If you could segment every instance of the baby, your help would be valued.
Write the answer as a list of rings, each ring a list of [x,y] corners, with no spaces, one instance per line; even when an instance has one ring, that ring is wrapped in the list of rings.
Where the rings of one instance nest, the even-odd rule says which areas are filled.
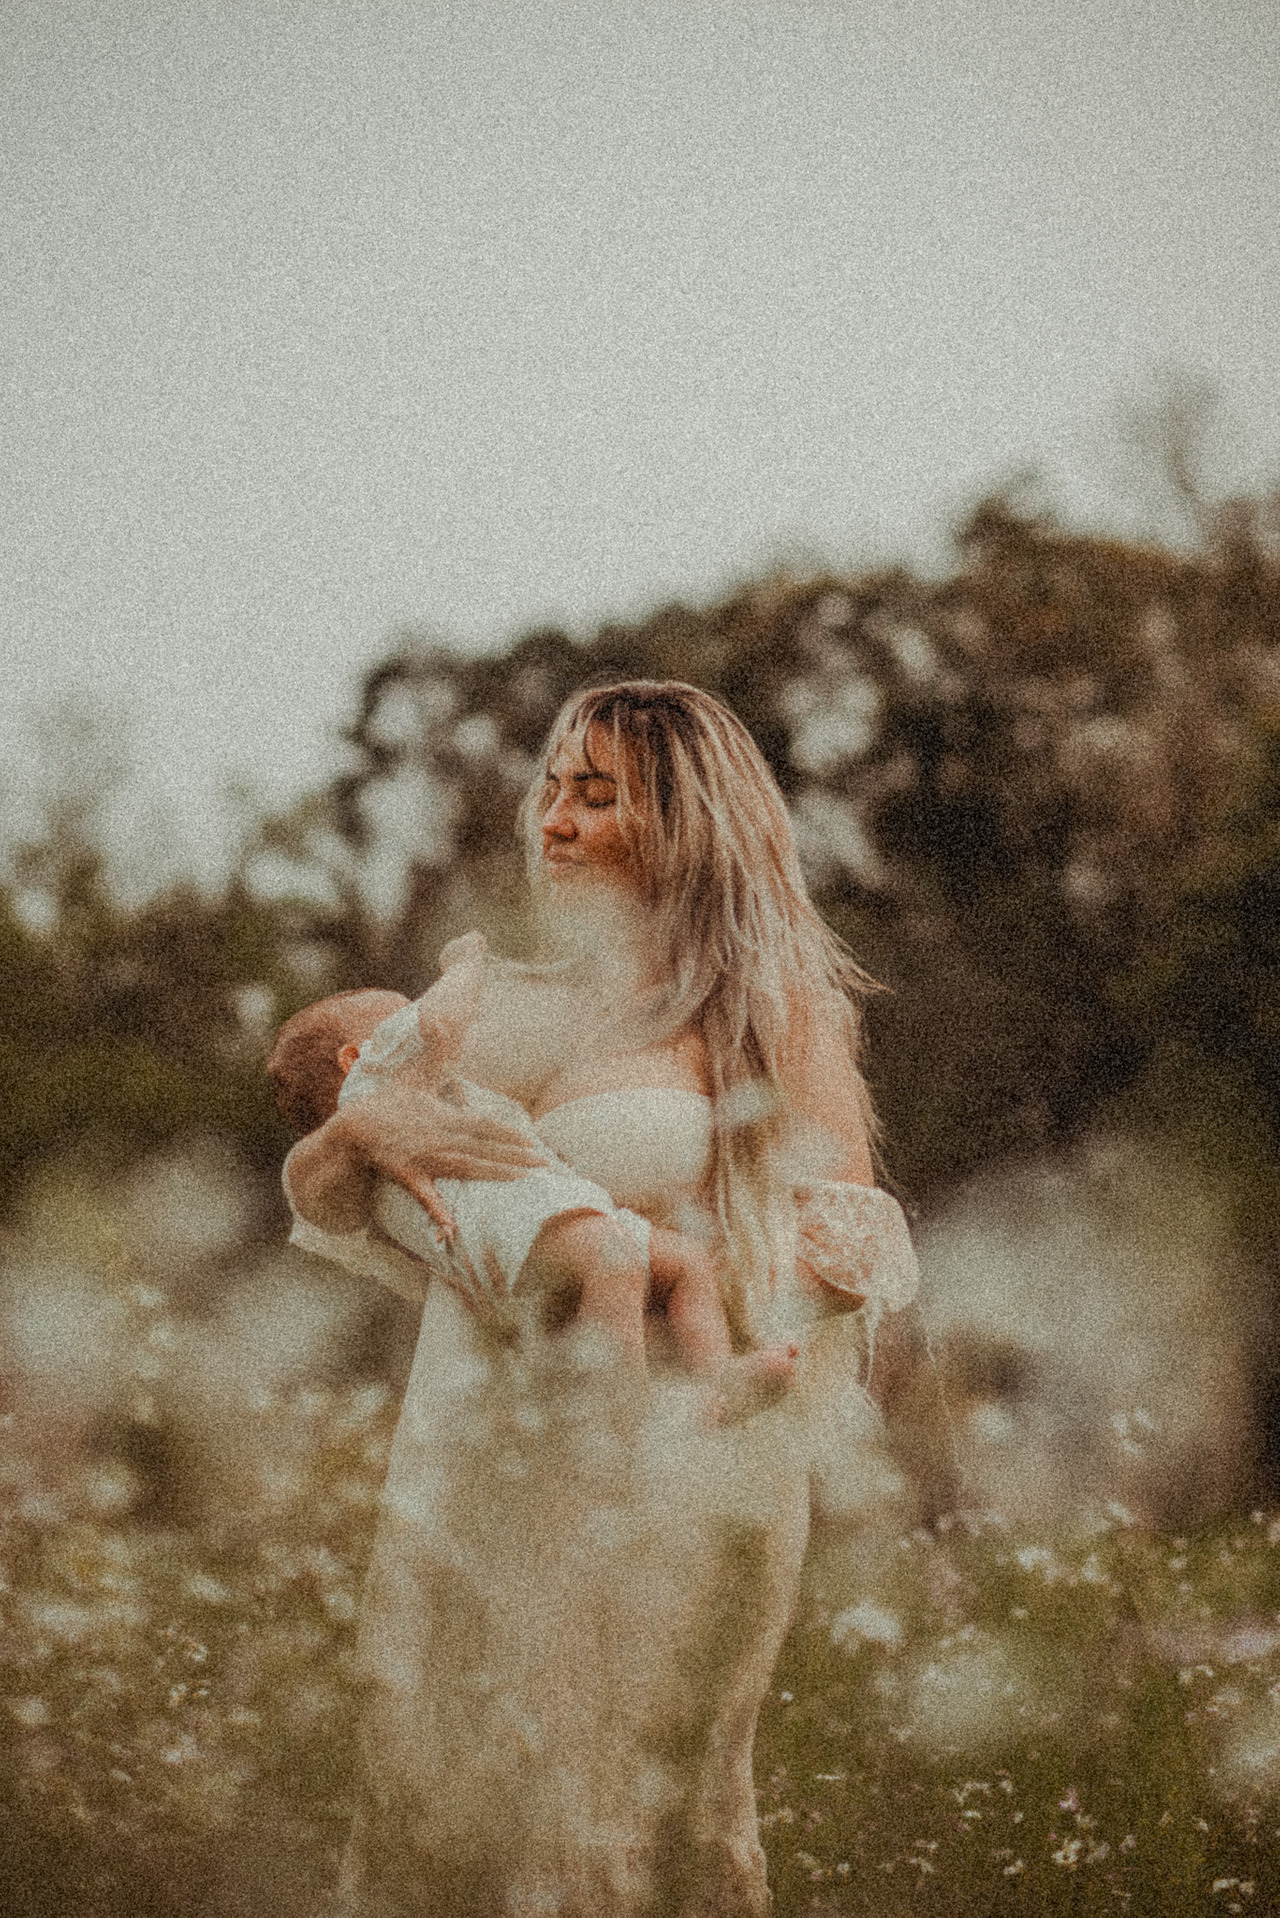
[[[375,1221],[396,1243],[443,1273],[480,1312],[521,1290],[564,1291],[577,1299],[577,1321],[608,1332],[635,1364],[644,1364],[644,1312],[652,1295],[663,1304],[676,1355],[693,1372],[717,1386],[721,1416],[740,1416],[791,1384],[797,1348],[775,1344],[735,1358],[712,1258],[691,1234],[662,1229],[615,1203],[604,1189],[549,1154],[549,1163],[511,1181],[442,1179],[430,1187],[437,1205],[422,1203],[394,1182],[380,1182],[374,1204]],[[310,1131],[350,1099],[368,1097],[390,1075],[417,1059],[419,1085],[517,1129],[545,1153],[529,1114],[513,1100],[456,1077],[453,1071],[479,1004],[484,964],[484,941],[472,934],[445,947],[442,978],[417,1003],[383,990],[334,994],[301,1011],[281,1029],[267,1067],[281,1111],[300,1132]]]

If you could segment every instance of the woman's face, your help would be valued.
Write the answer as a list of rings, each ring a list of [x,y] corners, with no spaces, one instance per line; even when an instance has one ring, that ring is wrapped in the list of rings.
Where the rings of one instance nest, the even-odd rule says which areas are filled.
[[[585,882],[605,882],[634,891],[639,886],[634,854],[620,827],[617,805],[617,771],[613,739],[601,725],[593,725],[583,738],[563,740],[551,757],[547,771],[547,802],[540,821],[543,863],[548,876],[556,886],[577,886]]]

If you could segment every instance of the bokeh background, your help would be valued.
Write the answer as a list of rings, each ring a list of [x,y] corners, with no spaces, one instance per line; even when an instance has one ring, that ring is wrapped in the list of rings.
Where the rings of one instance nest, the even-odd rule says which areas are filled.
[[[576,685],[624,675],[680,676],[710,687],[749,724],[789,797],[818,903],[884,988],[867,1006],[868,1070],[884,1125],[884,1174],[913,1216],[925,1274],[923,1306],[878,1359],[890,1444],[829,1517],[757,1766],[782,1911],[1263,1909],[1276,1890],[1280,1728],[1278,1135],[1280,1131],[1280,219],[1278,18],[1270,7],[846,6],[810,0],[626,8],[400,6],[13,5],[3,31],[7,360],[0,911],[0,1798],[12,1833],[2,1897],[19,1912],[316,1910],[349,1804],[350,1641],[377,1486],[415,1329],[404,1307],[286,1249],[277,1168],[287,1144],[260,1070],[274,1026],[319,992],[363,982],[421,990],[444,940],[474,925],[509,953],[528,945],[512,817],[553,711]]]

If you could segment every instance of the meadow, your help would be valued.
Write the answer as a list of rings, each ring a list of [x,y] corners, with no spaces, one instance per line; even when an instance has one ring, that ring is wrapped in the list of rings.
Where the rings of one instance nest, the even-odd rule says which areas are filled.
[[[50,1184],[10,1251],[7,1340],[26,1368],[11,1392],[0,1465],[0,1803],[8,1830],[0,1902],[14,1917],[317,1912],[335,1870],[350,1808],[357,1688],[352,1663],[361,1585],[397,1404],[387,1383],[343,1379],[360,1290],[291,1252],[224,1279],[214,1311],[179,1310],[163,1280],[167,1263],[217,1259],[218,1232],[143,1230],[138,1188],[109,1191]],[[976,1511],[915,1527],[877,1456],[867,1452],[865,1506],[816,1529],[805,1594],[766,1708],[756,1755],[761,1814],[779,1914],[1266,1911],[1280,1905],[1280,1516],[1263,1510],[1169,1536],[1115,1503],[1034,1531]]]

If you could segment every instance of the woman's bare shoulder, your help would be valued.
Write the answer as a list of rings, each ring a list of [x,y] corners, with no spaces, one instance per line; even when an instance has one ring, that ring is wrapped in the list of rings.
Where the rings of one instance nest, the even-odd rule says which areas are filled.
[[[707,1044],[700,1029],[688,1028],[670,1041],[667,1049],[680,1075],[678,1083],[707,1094],[713,1090]]]

